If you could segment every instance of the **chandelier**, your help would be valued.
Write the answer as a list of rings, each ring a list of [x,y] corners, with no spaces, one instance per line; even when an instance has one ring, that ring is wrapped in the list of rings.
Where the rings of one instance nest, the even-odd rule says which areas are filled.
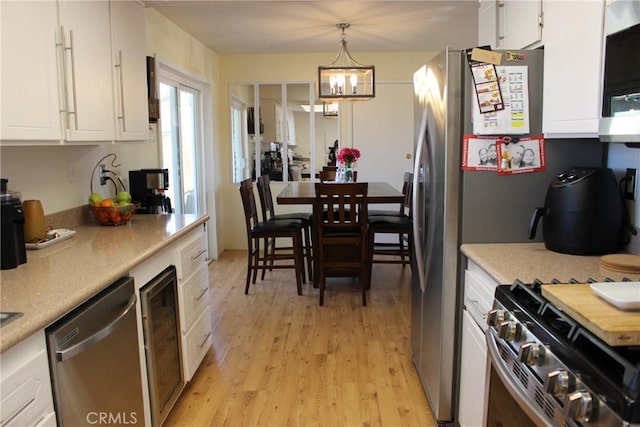
[[[345,30],[350,27],[350,23],[340,23],[335,26],[341,30],[340,45],[337,57],[333,62],[327,65],[318,67],[318,82],[319,98],[322,100],[332,101],[347,100],[368,100],[375,97],[375,67],[372,65],[363,65],[354,60],[348,52]]]

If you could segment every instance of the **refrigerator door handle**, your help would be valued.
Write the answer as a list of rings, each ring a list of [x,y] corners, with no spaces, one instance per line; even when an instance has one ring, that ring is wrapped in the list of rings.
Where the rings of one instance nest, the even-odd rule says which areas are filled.
[[[426,124],[427,120],[425,108],[423,115],[418,136],[414,165],[412,192],[412,211],[414,214],[414,220],[412,221],[414,240],[413,249],[414,247],[414,258],[416,262],[416,267],[418,274],[419,285],[424,293],[426,289],[425,276],[422,248],[421,235],[419,228],[419,216],[423,211],[424,207],[418,210],[418,183],[420,178],[422,153],[425,142]]]

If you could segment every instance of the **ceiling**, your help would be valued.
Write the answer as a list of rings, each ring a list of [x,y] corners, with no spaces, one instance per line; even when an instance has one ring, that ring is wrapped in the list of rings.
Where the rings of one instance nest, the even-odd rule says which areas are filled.
[[[345,22],[352,24],[346,31],[346,38],[350,52],[391,52],[438,51],[447,46],[465,48],[475,46],[477,38],[478,0],[429,1],[419,0],[389,1],[372,0],[274,1],[267,0],[253,1],[238,0],[214,1],[169,0],[145,0],[145,6],[154,8],[218,54],[293,53],[337,52],[341,33],[336,27],[337,23]]]

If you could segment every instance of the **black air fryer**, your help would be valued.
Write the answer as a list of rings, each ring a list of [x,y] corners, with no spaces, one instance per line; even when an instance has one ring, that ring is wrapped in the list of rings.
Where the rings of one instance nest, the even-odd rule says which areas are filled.
[[[1,269],[10,269],[15,268],[21,264],[26,263],[26,250],[24,236],[24,229],[25,217],[22,208],[20,193],[7,190],[7,179],[0,179],[0,217],[1,227],[0,231],[1,243],[1,251],[0,255],[1,263]]]
[[[623,223],[624,201],[618,187],[613,171],[606,168],[587,168],[575,167],[557,175],[548,187],[544,208],[536,208],[530,226],[529,238],[534,239],[539,218],[543,217],[543,237],[546,248],[556,252],[578,255],[615,253],[619,247]]]

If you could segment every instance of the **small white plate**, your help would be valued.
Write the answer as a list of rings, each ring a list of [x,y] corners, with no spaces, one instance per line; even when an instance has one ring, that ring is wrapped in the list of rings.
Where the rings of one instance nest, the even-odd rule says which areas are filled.
[[[622,310],[640,310],[640,282],[604,282],[602,283],[593,283],[590,285],[592,290],[600,297],[611,304]]]
[[[26,249],[42,249],[60,242],[69,238],[73,236],[76,232],[75,230],[63,229],[54,229],[47,232],[47,236],[45,240],[40,242],[34,243],[25,243]]]

